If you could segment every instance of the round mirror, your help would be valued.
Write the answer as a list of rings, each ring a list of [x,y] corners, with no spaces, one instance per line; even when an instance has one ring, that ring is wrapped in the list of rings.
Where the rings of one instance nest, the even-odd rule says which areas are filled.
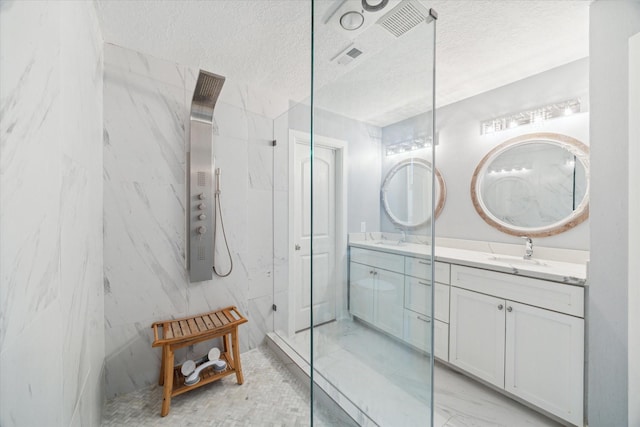
[[[381,191],[381,197],[385,211],[394,224],[408,228],[415,228],[426,224],[431,220],[432,194],[432,164],[426,161],[416,158],[410,158],[395,165],[388,173],[383,183]],[[436,167],[435,174],[436,178],[435,193],[436,204],[435,213],[436,219],[443,209],[446,191],[442,176]]]
[[[543,237],[558,234],[576,226],[588,218],[589,167],[589,150],[587,146],[575,139],[565,135],[549,133],[525,135],[511,139],[496,147],[485,156],[475,170],[471,185],[471,195],[475,209],[487,223],[505,233],[518,236]]]

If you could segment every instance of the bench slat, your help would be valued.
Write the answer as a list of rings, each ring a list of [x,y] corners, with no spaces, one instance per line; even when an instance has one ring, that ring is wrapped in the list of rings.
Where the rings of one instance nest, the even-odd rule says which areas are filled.
[[[222,324],[223,326],[228,324],[229,323],[226,317],[223,313],[219,312],[216,312],[215,314],[218,318]]]
[[[166,323],[163,323],[163,334],[165,339],[172,339],[174,336],[172,329],[169,323],[168,322],[164,322]]]
[[[200,332],[203,332],[207,330],[208,329],[202,317],[197,317],[196,316],[195,321]]]
[[[180,326],[178,322],[172,322],[171,325],[172,330],[175,337],[181,337],[183,336],[182,333]]]
[[[223,326],[219,319],[218,318],[215,313],[210,313],[209,316],[216,327],[221,327]]]
[[[197,325],[195,321],[195,319],[188,319],[187,322],[189,326],[191,333],[192,334],[196,334],[201,331],[200,330]]]
[[[215,327],[215,326],[209,315],[203,315],[202,318],[208,330],[209,329],[214,329]]]
[[[179,320],[180,327],[182,331],[183,336],[186,336],[191,335],[191,332],[189,328],[188,324],[186,320],[181,320],[180,322]]]

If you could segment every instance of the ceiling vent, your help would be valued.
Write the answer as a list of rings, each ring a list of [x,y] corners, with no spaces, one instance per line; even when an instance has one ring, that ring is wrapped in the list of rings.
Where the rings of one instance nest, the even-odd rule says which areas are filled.
[[[387,30],[396,37],[400,37],[401,36],[419,24],[429,19],[431,15],[429,11],[417,1],[413,1],[405,0],[378,20],[377,23]]]
[[[346,49],[342,51],[331,60],[332,62],[336,62],[341,65],[347,65],[364,53],[362,50],[358,48],[352,43]]]

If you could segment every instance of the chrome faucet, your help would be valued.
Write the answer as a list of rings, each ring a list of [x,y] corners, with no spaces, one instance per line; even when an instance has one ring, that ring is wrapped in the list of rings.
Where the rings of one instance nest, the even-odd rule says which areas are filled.
[[[533,254],[533,243],[531,238],[527,236],[521,236],[525,241],[525,253],[523,257],[525,259],[531,259],[531,258]]]
[[[402,237],[400,239],[397,244],[400,245],[405,242],[406,242],[406,233],[402,228],[398,227],[395,228],[400,231],[402,233]]]

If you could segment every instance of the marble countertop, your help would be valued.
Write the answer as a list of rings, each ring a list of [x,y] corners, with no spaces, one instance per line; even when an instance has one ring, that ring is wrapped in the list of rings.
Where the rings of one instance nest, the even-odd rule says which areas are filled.
[[[567,284],[585,286],[587,273],[586,264],[566,262],[534,258],[526,260],[521,257],[454,248],[435,246],[435,260],[453,264],[485,269],[500,272],[535,278]],[[417,243],[403,243],[399,245],[395,242],[383,241],[350,241],[350,246],[422,258],[429,258],[431,253],[431,246]]]

